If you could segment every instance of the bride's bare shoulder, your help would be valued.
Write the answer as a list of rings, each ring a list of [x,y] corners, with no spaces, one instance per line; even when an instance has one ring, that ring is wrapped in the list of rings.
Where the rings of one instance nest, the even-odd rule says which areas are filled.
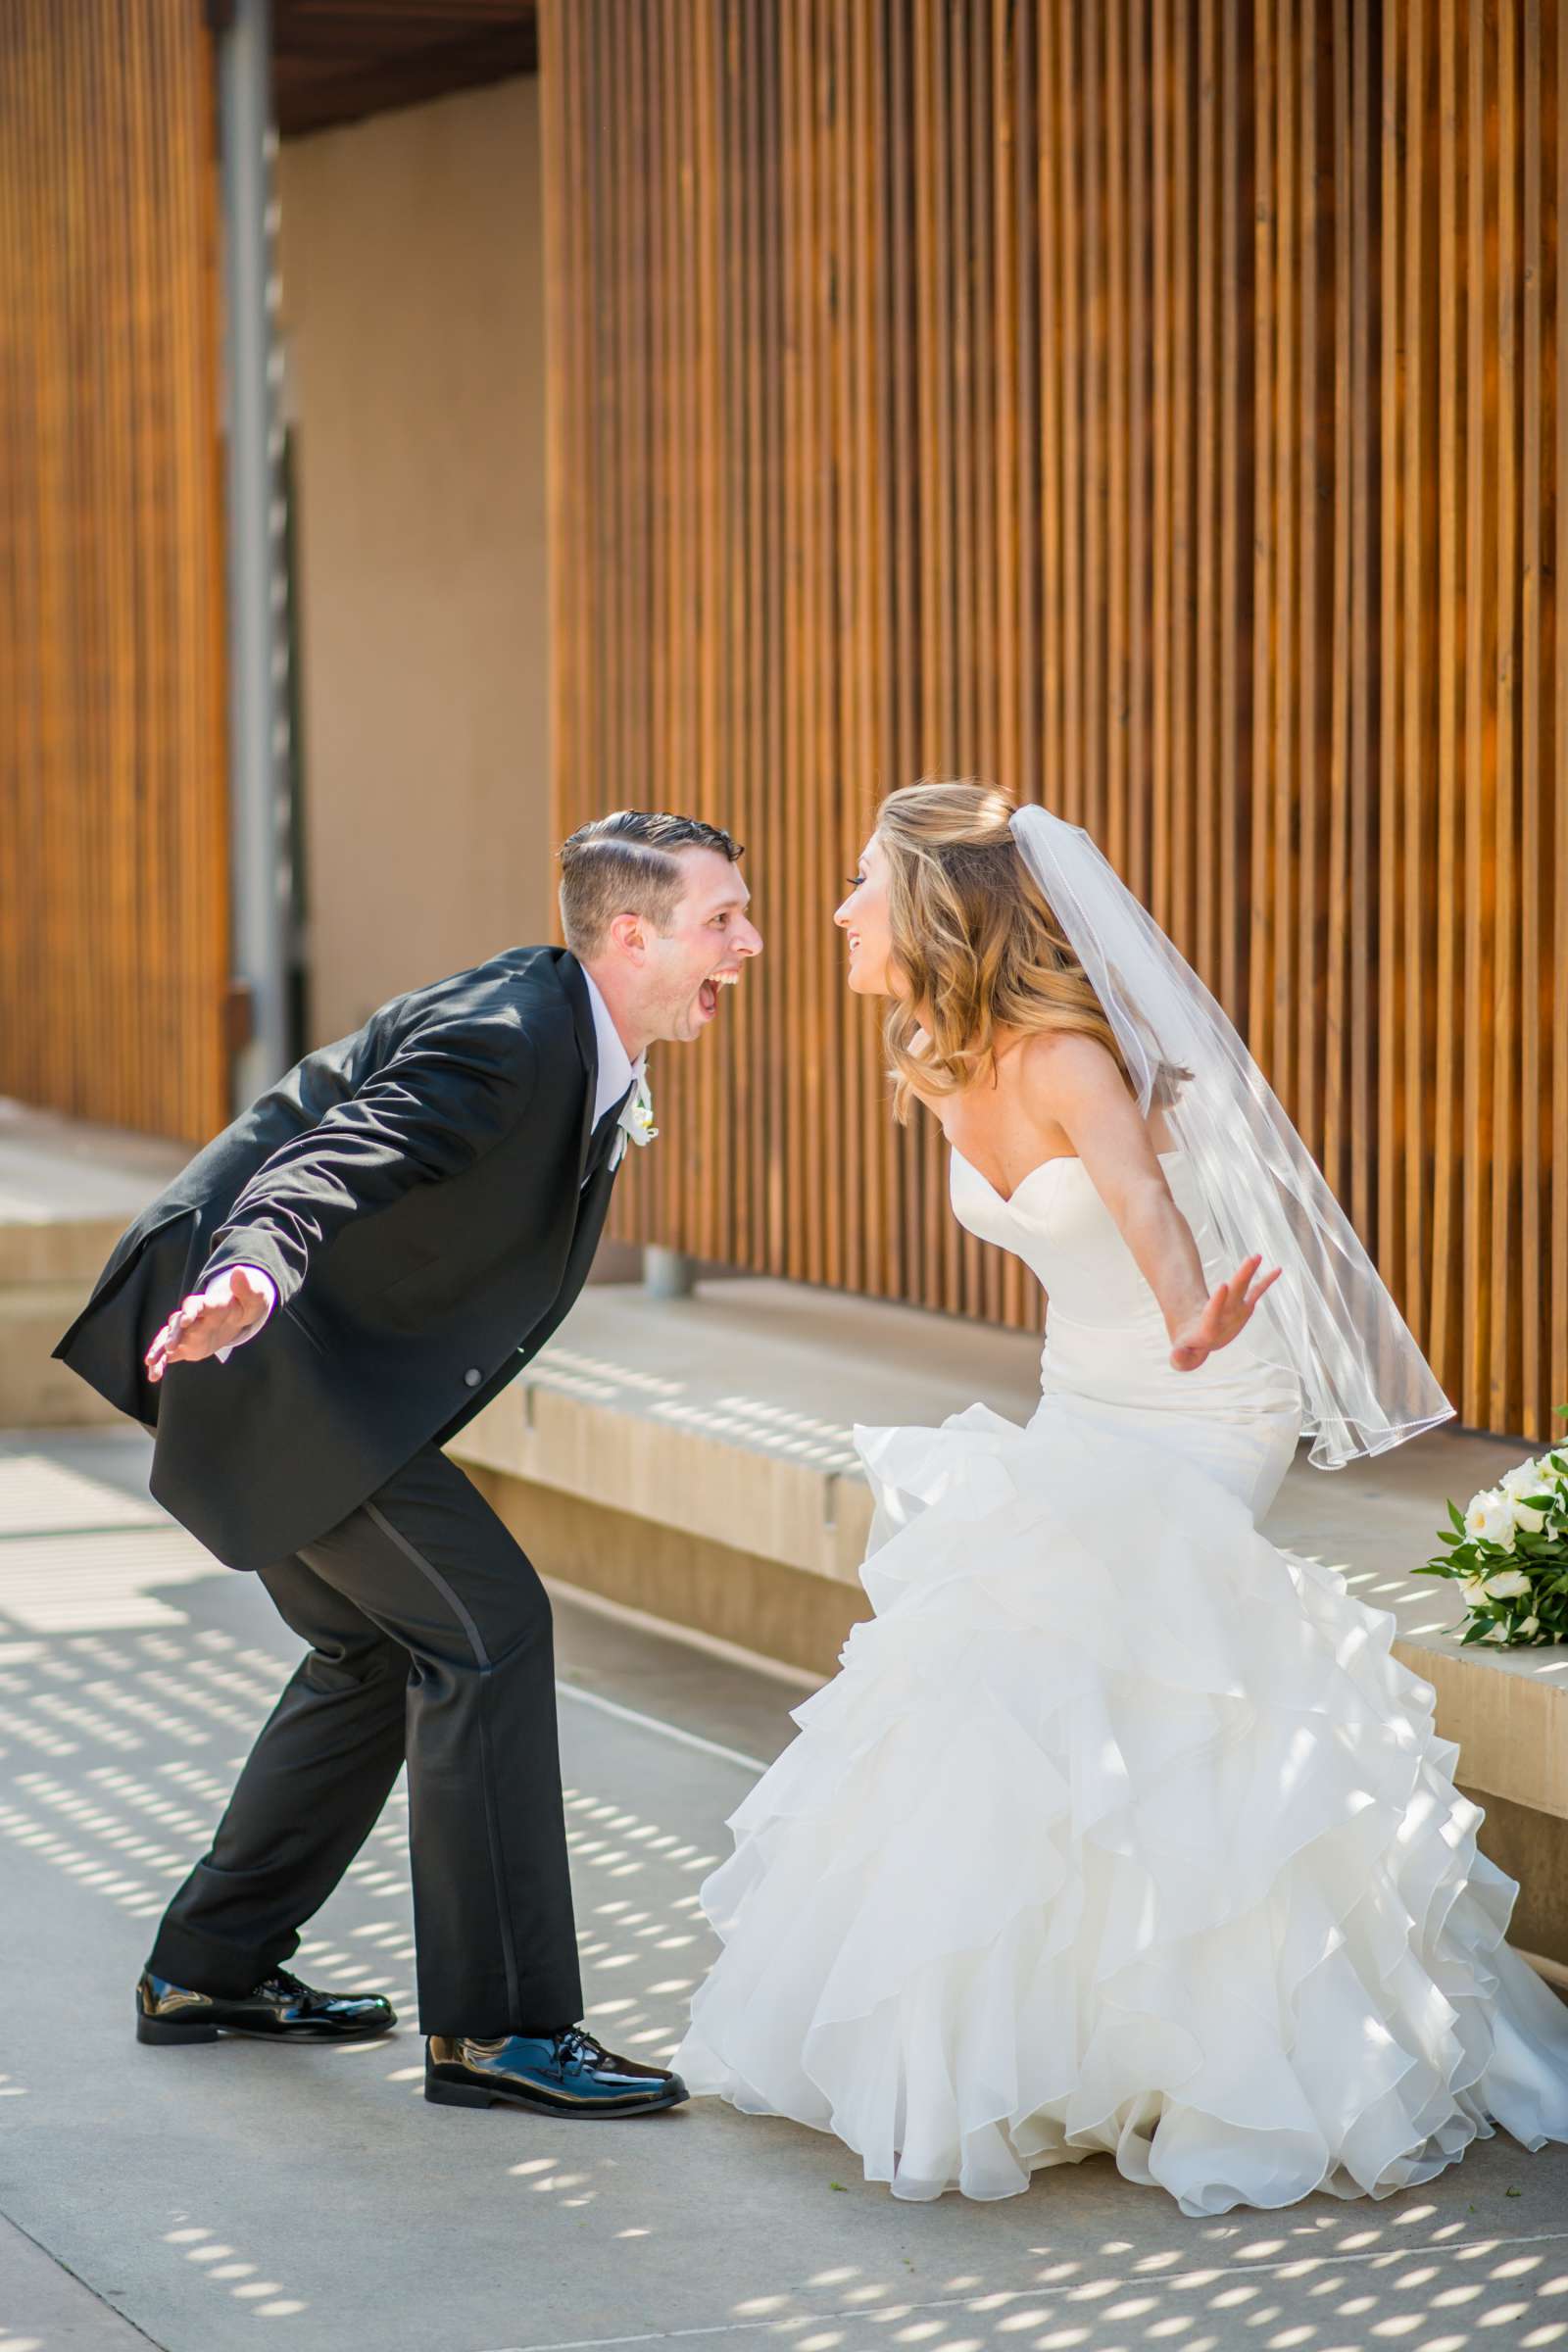
[[[1044,1091],[1082,1097],[1112,1085],[1125,1091],[1115,1057],[1098,1039],[1076,1031],[1046,1029],[1032,1032],[1022,1040],[1018,1054],[1019,1075],[1031,1092]]]

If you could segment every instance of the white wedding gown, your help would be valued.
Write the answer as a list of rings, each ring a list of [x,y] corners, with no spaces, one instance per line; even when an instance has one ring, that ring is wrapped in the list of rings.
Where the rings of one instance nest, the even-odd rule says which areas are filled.
[[[1292,1458],[1300,1417],[1297,1384],[1263,1361],[1262,1317],[1195,1374],[1175,1373],[1154,1298],[1077,1159],[1054,1158],[1029,1173],[1008,1201],[955,1153],[952,1203],[964,1226],[1023,1257],[1049,1293],[1042,1402],[1023,1430],[977,1403],[940,1427],[856,1430],[878,1505],[862,1579],[877,1614],[851,1634],[838,1677],[795,1711],[801,1733],[731,1818],[737,1849],[701,1889],[725,1949],[696,1998],[677,2065],[692,2088],[836,2133],[899,2197],[1003,2197],[1025,2189],[1033,2170],[1107,2151],[1129,2179],[1160,2184],[1193,2216],[1287,2204],[1316,2189],[1378,2196],[1433,2177],[1496,2121],[1529,2146],[1568,2135],[1568,2010],[1503,1941],[1516,1886],[1475,1850],[1480,1811],[1454,1789],[1455,1747],[1434,1735],[1431,1689],[1390,1657],[1394,1621],[1350,1597],[1338,1571],[1280,1551],[1255,1531]],[[1167,1153],[1164,1170],[1214,1279],[1221,1276],[1185,1160]]]

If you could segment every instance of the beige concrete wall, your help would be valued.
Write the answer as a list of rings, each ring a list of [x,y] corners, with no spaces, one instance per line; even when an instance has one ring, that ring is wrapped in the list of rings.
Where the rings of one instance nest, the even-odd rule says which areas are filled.
[[[343,1033],[392,993],[473,961],[502,946],[549,936],[552,883],[549,776],[544,319],[538,82],[521,78],[284,145],[279,168],[281,302],[297,471],[312,1025],[317,1041]]]

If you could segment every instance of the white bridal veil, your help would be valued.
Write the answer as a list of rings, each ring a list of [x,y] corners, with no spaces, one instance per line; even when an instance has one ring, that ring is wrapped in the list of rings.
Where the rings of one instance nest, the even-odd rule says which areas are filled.
[[[1144,1114],[1149,1111],[1160,1063],[1189,1072],[1164,1111],[1174,1145],[1186,1153],[1232,1269],[1256,1251],[1283,1272],[1256,1311],[1278,1346],[1277,1359],[1299,1377],[1314,1465],[1330,1469],[1401,1444],[1451,1415],[1453,1410],[1329,1186],[1226,1013],[1083,830],[1030,805],[1011,816],[1013,837],[1111,1023]]]

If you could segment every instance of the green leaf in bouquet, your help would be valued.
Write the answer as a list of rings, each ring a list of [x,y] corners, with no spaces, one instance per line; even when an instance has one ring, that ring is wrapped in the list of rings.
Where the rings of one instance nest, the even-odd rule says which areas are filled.
[[[1464,1518],[1450,1498],[1446,1505],[1451,1525],[1462,1539],[1465,1534],[1466,1528]]]

